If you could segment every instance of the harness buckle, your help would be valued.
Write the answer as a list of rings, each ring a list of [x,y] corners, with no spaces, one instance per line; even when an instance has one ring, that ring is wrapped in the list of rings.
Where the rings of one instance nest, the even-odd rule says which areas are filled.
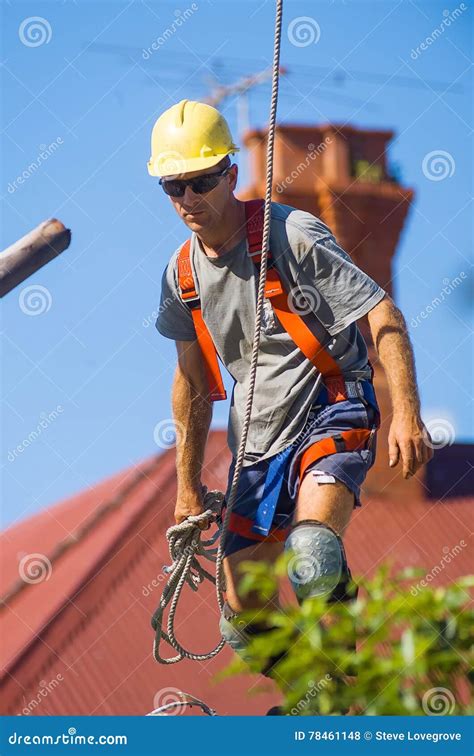
[[[354,384],[355,391],[356,395],[356,398],[359,398],[366,407],[368,403],[368,402],[365,396],[364,391],[364,383],[362,379],[357,379],[353,382]]]
[[[346,451],[346,444],[344,439],[342,435],[338,433],[336,433],[331,437],[334,443],[336,453],[338,453]]]
[[[181,294],[183,302],[192,310],[200,306],[200,296],[194,289],[193,292],[182,292]]]
[[[258,258],[257,262],[260,262],[261,255],[262,251],[261,249],[251,252],[249,248],[247,248],[247,253],[248,257],[257,259]]]

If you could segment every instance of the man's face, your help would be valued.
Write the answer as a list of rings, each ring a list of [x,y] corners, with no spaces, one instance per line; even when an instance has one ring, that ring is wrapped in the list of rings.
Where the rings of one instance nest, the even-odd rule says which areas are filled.
[[[203,194],[194,193],[191,187],[187,186],[183,197],[169,196],[176,211],[188,228],[196,232],[207,227],[214,227],[218,222],[226,206],[231,199],[236,185],[238,169],[236,165],[231,165],[226,174],[220,177],[216,187]],[[179,175],[165,177],[169,180],[173,179],[186,180],[203,175],[208,175],[222,172],[222,166],[218,165],[211,168]]]

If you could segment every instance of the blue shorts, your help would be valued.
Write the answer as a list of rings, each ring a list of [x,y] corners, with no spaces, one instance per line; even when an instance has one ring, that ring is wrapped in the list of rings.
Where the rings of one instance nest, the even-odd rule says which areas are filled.
[[[257,511],[262,501],[268,469],[272,461],[277,455],[243,467],[240,475],[237,496],[235,500],[223,549],[225,556],[263,541],[270,542],[284,542],[289,532],[295,509],[299,485],[299,467],[302,455],[309,447],[317,441],[351,429],[374,429],[369,449],[337,452],[323,457],[309,465],[304,473],[320,476],[321,482],[330,482],[334,478],[343,483],[354,495],[354,507],[360,507],[360,488],[375,459],[376,445],[376,431],[380,422],[380,414],[375,399],[371,404],[359,398],[352,398],[327,405],[316,404],[311,407],[305,426],[287,455],[283,470],[283,483],[279,493],[269,535],[263,536],[252,531]],[[229,471],[226,495],[228,500],[235,466],[234,458]]]

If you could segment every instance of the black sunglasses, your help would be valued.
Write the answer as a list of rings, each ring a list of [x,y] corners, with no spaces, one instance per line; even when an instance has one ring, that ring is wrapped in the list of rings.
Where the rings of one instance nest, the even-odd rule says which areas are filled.
[[[187,185],[197,194],[204,194],[215,188],[219,182],[220,178],[226,174],[232,166],[228,166],[217,173],[206,174],[186,180],[174,180],[160,179],[159,183],[167,195],[175,197],[180,197],[184,196]]]

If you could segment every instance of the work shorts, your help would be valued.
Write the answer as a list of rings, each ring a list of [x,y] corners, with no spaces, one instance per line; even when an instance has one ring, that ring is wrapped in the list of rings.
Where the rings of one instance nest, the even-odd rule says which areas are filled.
[[[360,488],[375,460],[376,446],[376,431],[381,420],[375,399],[371,404],[360,398],[352,398],[327,405],[315,404],[310,411],[304,428],[290,448],[279,453],[284,460],[282,466],[282,482],[269,535],[263,536],[252,531],[257,511],[262,502],[269,466],[277,455],[243,467],[240,475],[237,494],[233,507],[223,549],[225,556],[263,541],[270,542],[284,542],[289,533],[295,510],[299,486],[299,468],[302,454],[315,442],[351,429],[373,429],[369,447],[354,451],[343,451],[327,455],[309,465],[304,474],[315,475],[320,483],[331,483],[338,479],[354,494],[354,507],[360,507]],[[235,457],[229,469],[226,497],[228,501],[235,465]]]

